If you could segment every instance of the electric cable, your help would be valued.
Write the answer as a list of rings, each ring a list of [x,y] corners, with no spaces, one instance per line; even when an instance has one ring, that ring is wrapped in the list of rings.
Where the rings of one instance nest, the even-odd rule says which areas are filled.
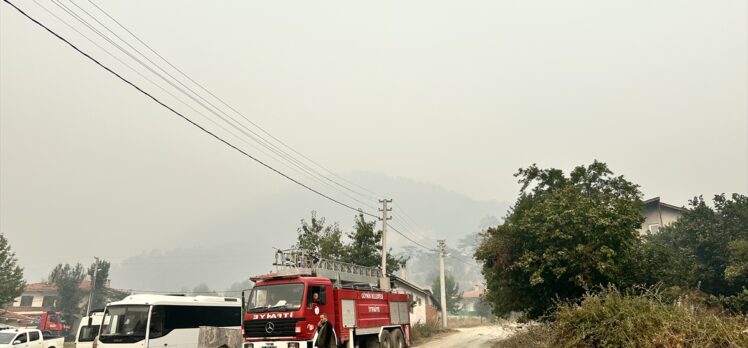
[[[38,25],[57,38],[65,43],[76,51],[116,77],[151,99],[155,102],[217,140],[279,175],[296,184],[330,201],[354,211],[363,213],[371,217],[378,218],[378,216],[354,207],[321,192],[295,179],[255,157],[211,131],[202,126],[183,114],[177,111],[137,85],[124,77],[88,54],[66,39],[25,12],[9,0],[3,0],[32,22]]]

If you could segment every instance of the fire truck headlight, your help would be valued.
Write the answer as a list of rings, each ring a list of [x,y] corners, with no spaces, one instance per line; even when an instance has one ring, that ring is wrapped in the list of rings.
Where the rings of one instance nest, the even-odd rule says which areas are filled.
[[[289,348],[299,348],[299,343],[297,342],[289,342],[287,346]]]
[[[295,333],[301,333],[301,327],[297,326],[295,328]]]

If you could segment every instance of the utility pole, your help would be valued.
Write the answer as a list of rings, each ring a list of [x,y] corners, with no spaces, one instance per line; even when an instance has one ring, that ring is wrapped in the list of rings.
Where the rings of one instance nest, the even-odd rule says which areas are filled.
[[[91,288],[89,294],[88,304],[87,309],[87,316],[90,316],[91,310],[91,306],[94,294],[96,284],[97,274],[99,266],[99,261],[98,257],[95,257],[95,260],[94,271],[91,283]]]
[[[383,199],[378,201],[383,204],[383,208],[378,209],[382,212],[382,246],[382,279],[380,279],[380,287],[385,290],[389,290],[390,286],[389,279],[387,275],[387,221],[391,219],[391,217],[388,217],[388,212],[392,210],[391,208],[388,208],[388,203],[392,203],[392,199]]]
[[[445,250],[445,240],[438,240],[438,244],[440,255],[439,261],[440,273],[440,297],[442,317],[443,327],[447,329],[447,313],[446,294],[444,262]]]

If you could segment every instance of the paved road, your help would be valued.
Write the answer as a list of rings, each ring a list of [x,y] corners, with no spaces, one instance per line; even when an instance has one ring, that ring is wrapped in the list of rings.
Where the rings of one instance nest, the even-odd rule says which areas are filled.
[[[497,339],[507,338],[515,332],[510,328],[497,325],[491,325],[489,326],[482,326],[470,328],[465,328],[455,329],[458,331],[448,335],[420,344],[414,347],[429,348],[463,348],[467,347],[474,348],[490,348]]]

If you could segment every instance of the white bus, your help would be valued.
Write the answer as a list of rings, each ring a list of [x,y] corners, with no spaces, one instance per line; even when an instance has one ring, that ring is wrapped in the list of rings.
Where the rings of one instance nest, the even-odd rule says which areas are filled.
[[[105,309],[102,324],[95,348],[196,348],[198,343],[199,326],[205,326],[232,328],[241,328],[241,302],[236,298],[205,296],[190,297],[184,296],[156,295],[144,294],[142,295],[132,295],[120,301],[108,304]]]
[[[89,316],[83,317],[80,322],[75,341],[75,348],[92,348],[95,338],[99,331],[103,318],[103,310],[96,311],[92,311]]]

